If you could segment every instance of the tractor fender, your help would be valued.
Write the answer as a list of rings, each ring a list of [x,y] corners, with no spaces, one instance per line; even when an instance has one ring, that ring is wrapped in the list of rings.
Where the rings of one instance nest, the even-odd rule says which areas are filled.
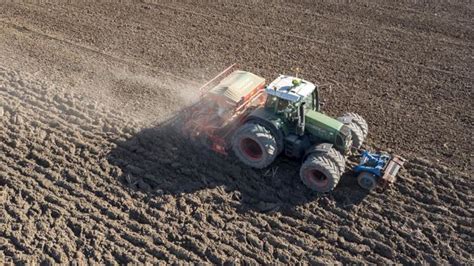
[[[278,121],[274,120],[270,120],[260,116],[251,115],[243,122],[246,123],[254,123],[259,124],[263,126],[269,130],[270,132],[275,138],[277,146],[277,154],[279,154],[283,151],[284,147],[284,138],[283,131]]]
[[[307,157],[311,154],[323,154],[328,153],[333,146],[333,144],[329,143],[319,143],[321,144],[314,145],[307,149],[303,157],[303,161],[305,161]]]

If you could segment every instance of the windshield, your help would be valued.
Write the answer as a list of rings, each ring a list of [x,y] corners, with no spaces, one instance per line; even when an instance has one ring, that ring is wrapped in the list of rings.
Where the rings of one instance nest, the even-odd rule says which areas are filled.
[[[268,96],[267,99],[265,106],[266,108],[270,109],[274,112],[279,113],[290,113],[295,110],[295,105],[291,102],[287,100],[279,98],[275,96]]]

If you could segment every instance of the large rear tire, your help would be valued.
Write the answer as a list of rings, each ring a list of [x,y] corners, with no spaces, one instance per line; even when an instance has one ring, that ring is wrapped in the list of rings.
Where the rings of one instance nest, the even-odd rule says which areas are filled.
[[[337,165],[330,159],[327,154],[314,154],[309,156],[302,165],[300,169],[300,177],[302,181],[307,187],[316,192],[323,193],[331,191],[335,188],[338,183],[340,179],[339,169]]]
[[[251,167],[261,169],[266,167],[273,162],[278,154],[277,145],[275,138],[270,132],[271,131],[259,124],[251,123],[247,123],[240,127],[235,133],[232,139],[232,148],[236,156],[245,164]]]
[[[361,129],[362,130],[364,139],[367,137],[369,130],[368,125],[365,119],[357,113],[349,112],[350,113],[345,113],[343,116],[351,117],[352,118],[352,122],[356,123]]]

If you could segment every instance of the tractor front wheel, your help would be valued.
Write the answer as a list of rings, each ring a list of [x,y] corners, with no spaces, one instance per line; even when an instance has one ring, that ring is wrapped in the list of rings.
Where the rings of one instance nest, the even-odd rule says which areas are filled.
[[[251,123],[246,123],[235,132],[232,141],[232,148],[236,156],[245,164],[251,167],[261,169],[266,167],[272,163],[278,154],[277,145],[275,138],[267,128],[259,124]]]
[[[340,179],[340,171],[337,165],[325,154],[315,154],[309,156],[302,165],[300,169],[300,177],[302,181],[307,187],[316,192],[323,193],[331,191],[335,188],[338,183]]]
[[[355,113],[346,113],[337,119],[347,125],[350,129],[352,134],[352,146],[357,149],[359,149],[362,145],[368,133],[368,126],[366,121],[359,115]]]
[[[351,130],[352,136],[352,146],[356,148],[357,149],[361,148],[362,145],[364,141],[364,134],[360,126],[354,122],[352,122],[348,124],[348,126]]]
[[[367,122],[366,121],[363,117],[356,113],[349,112],[342,115],[345,117],[350,117],[352,118],[352,122],[356,123],[360,128],[363,133],[364,140],[367,136],[369,131]]]

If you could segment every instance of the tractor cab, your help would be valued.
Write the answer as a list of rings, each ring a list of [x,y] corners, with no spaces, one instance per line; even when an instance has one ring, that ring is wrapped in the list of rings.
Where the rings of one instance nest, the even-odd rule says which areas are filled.
[[[296,77],[281,75],[268,85],[265,90],[269,98],[266,105],[267,108],[276,107],[275,112],[283,112],[287,106],[289,109],[286,111],[290,111],[291,107],[296,107],[304,103],[306,109],[319,111],[318,87],[310,82]]]
[[[320,87],[308,81],[291,76],[281,75],[264,88],[268,98],[267,99],[264,107],[268,112],[280,118],[286,126],[286,135],[306,136],[311,143],[322,142],[326,142],[333,143],[337,149],[346,154],[350,145],[350,131],[345,127],[343,123],[322,113],[320,109],[319,89]]]
[[[299,135],[304,135],[305,118],[305,114],[311,111],[319,111],[320,108],[318,94],[318,87],[314,84],[308,81],[291,76],[281,75],[268,85],[265,89],[268,96],[264,107],[271,112],[276,114],[281,117],[284,117],[287,122],[296,122],[296,129]]]

